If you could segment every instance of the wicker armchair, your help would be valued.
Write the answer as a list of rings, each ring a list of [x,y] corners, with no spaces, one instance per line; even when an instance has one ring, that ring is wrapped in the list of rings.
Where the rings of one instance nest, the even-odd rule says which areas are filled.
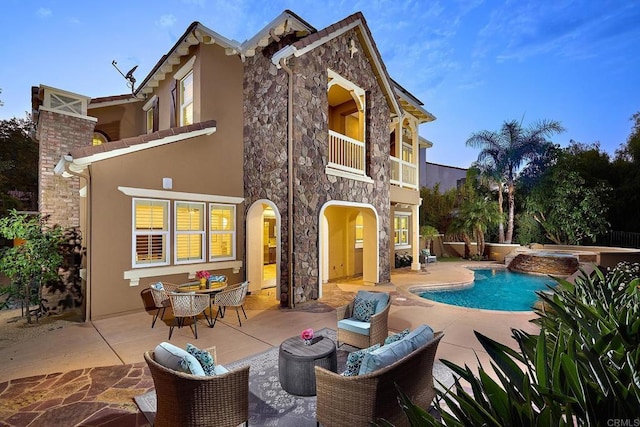
[[[192,426],[209,426],[234,427],[240,424],[248,425],[249,411],[248,405],[249,387],[249,366],[214,376],[197,376],[172,370],[161,365],[154,360],[154,351],[146,351],[144,357],[154,381],[157,399],[157,409],[155,423],[155,427]],[[215,347],[207,349],[216,361]]]
[[[232,289],[226,289],[214,295],[214,304],[218,305],[218,309],[215,316],[213,324],[214,327],[218,317],[223,318],[227,307],[235,307],[240,327],[242,326],[239,314],[238,307],[242,309],[245,319],[247,319],[247,316],[243,306],[248,290],[249,282],[246,281],[237,286],[233,285]]]
[[[408,426],[409,422],[398,401],[398,393],[396,386],[410,397],[415,404],[427,411],[435,395],[433,375],[433,365],[438,344],[443,336],[443,332],[436,332],[432,340],[395,363],[370,373],[356,376],[343,376],[318,366],[315,367],[317,400],[316,406],[317,422],[324,426],[339,427],[349,427],[368,426],[382,418],[388,421],[395,426]]]
[[[163,319],[166,308],[171,305],[168,294],[176,291],[178,285],[172,283],[166,282],[157,282],[162,284],[162,289],[158,289],[153,285],[157,285],[155,283],[150,285],[151,294],[153,298],[156,310],[155,316],[152,321],[152,328],[153,328],[160,313],[162,311],[160,318]]]
[[[170,327],[169,338],[170,340],[174,327],[177,325],[180,329],[183,325],[186,318],[193,318],[193,330],[195,338],[197,339],[197,316],[202,312],[209,323],[209,320],[205,310],[209,307],[210,301],[209,295],[205,294],[183,293],[170,293],[169,297],[174,315],[174,322]]]
[[[342,328],[341,328],[339,322],[337,326],[337,340],[338,346],[346,343],[359,348],[366,348],[377,343],[383,344],[385,339],[388,335],[388,316],[390,308],[390,297],[387,303],[382,310],[371,316],[369,330],[369,334],[366,335]],[[344,319],[348,319],[352,317],[354,308],[355,298],[352,302],[336,309],[338,322]],[[379,293],[372,291],[368,291],[372,293]]]

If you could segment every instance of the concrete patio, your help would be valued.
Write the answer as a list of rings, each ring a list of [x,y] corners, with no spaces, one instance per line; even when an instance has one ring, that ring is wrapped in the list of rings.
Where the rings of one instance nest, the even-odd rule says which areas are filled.
[[[141,311],[136,313],[82,323],[69,323],[60,328],[0,349],[2,364],[0,382],[37,375],[90,367],[119,365],[143,362],[143,352],[153,348],[160,342],[168,340],[169,324],[173,319],[168,311],[164,321],[159,321],[151,328],[152,312]],[[428,265],[427,269],[419,272],[398,268],[392,275],[392,283],[374,289],[390,292],[392,301],[389,318],[389,329],[396,331],[426,323],[445,333],[437,354],[437,359],[449,360],[459,365],[477,366],[477,357],[487,368],[489,359],[474,336],[474,330],[510,346],[516,344],[511,337],[512,327],[534,333],[538,328],[529,321],[536,316],[531,312],[501,312],[461,308],[424,300],[407,291],[413,286],[426,284],[465,283],[473,280],[473,272],[465,267],[479,264],[468,262],[439,262]],[[364,287],[359,281],[325,284],[321,300],[301,304],[293,309],[281,309],[274,296],[275,289],[267,289],[247,297],[245,307],[248,318],[240,328],[235,314],[232,310],[213,328],[209,328],[204,320],[199,321],[197,341],[190,328],[175,329],[170,343],[184,347],[188,341],[200,347],[216,346],[219,363],[223,364],[238,360],[280,344],[284,339],[298,334],[305,328],[319,329],[325,327],[336,329],[335,307],[349,301],[357,290]]]

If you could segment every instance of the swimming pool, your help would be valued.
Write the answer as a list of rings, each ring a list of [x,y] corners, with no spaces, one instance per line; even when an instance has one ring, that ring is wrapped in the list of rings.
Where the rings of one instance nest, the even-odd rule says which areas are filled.
[[[535,291],[546,290],[548,285],[554,286],[555,281],[547,276],[539,276],[499,269],[476,269],[475,274],[475,279],[471,287],[461,289],[457,288],[434,291],[422,291],[418,295],[426,299],[458,306],[493,310],[510,311],[530,311],[538,298]]]

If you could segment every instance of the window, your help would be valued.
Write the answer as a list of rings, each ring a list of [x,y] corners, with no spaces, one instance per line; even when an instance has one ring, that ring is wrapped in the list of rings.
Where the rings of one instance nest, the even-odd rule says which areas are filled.
[[[157,131],[159,123],[158,98],[155,94],[143,105],[143,111],[145,111],[146,123],[146,133],[148,134]]]
[[[153,132],[154,122],[153,118],[154,118],[154,109],[150,109],[146,111],[146,133],[148,134]]]
[[[107,139],[106,135],[99,131],[97,131],[93,133],[92,140],[92,145],[94,146],[101,145],[104,143],[108,142],[108,137]]]
[[[394,217],[394,222],[395,238],[394,242],[396,247],[409,246],[409,223],[410,215],[406,214],[396,213]]]
[[[210,234],[209,239],[209,261],[215,261],[235,259],[235,236],[236,232],[235,217],[235,206],[231,205],[209,204],[209,230]]]
[[[135,266],[167,265],[169,261],[168,255],[169,221],[169,202],[164,200],[133,199],[134,247],[133,257]]]
[[[175,252],[174,259],[176,264],[204,261],[205,235],[205,203],[175,202]]]
[[[180,119],[179,124],[181,126],[189,125],[193,123],[193,71],[189,71],[186,76],[179,81],[179,114]]]
[[[194,66],[196,57],[192,56],[173,76],[175,86],[171,89],[172,97],[170,124],[171,127],[175,126],[177,121],[177,126],[186,126],[194,123]]]

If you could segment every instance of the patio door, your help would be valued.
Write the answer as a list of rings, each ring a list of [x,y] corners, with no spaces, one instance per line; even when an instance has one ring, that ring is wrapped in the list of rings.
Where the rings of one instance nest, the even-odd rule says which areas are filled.
[[[246,239],[247,277],[250,283],[249,291],[253,292],[274,287],[276,299],[279,299],[280,291],[280,270],[281,236],[280,227],[281,221],[280,214],[274,203],[266,199],[262,199],[255,202],[249,209],[247,213],[247,235]]]

